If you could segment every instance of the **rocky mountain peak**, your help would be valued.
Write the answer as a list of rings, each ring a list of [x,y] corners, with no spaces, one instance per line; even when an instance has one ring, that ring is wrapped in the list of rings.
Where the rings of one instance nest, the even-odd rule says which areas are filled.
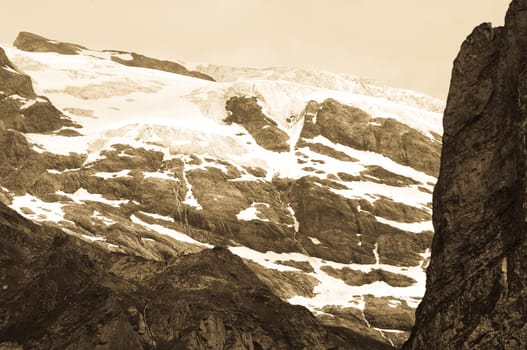
[[[435,230],[430,265],[428,269],[426,294],[416,313],[416,324],[404,349],[524,349],[527,345],[527,334],[525,301],[527,296],[526,280],[527,242],[526,209],[526,166],[527,146],[526,142],[527,108],[526,62],[527,42],[527,1],[512,1],[503,27],[493,28],[488,24],[479,25],[464,42],[454,64],[450,90],[444,117],[444,135],[439,178],[435,189],[433,218]]]

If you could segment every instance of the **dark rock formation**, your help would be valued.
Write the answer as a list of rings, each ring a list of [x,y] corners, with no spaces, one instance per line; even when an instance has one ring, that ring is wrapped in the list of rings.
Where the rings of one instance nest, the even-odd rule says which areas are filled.
[[[5,128],[15,129],[22,132],[43,133],[50,132],[65,127],[80,127],[64,115],[51,104],[47,98],[36,96],[30,77],[18,71],[6,56],[4,50],[0,47],[0,112],[0,121]]]
[[[416,281],[406,276],[378,269],[374,269],[366,273],[361,271],[351,269],[346,267],[342,269],[337,269],[330,266],[323,266],[322,270],[326,272],[330,275],[340,279],[351,285],[358,286],[371,283],[378,281],[383,281],[392,286],[397,287],[406,287],[416,283]],[[389,328],[388,326],[383,328]]]
[[[373,252],[375,243],[378,243],[380,262],[402,266],[417,266],[422,258],[418,252],[423,252],[430,244],[432,233],[427,231],[417,235],[405,232],[390,226],[378,223],[373,214],[405,222],[405,211],[412,211],[426,219],[429,215],[417,209],[386,200],[379,200],[371,204],[364,200],[350,200],[332,192],[330,188],[321,186],[319,181],[310,177],[305,177],[296,181],[289,190],[289,196],[299,224],[299,229],[297,237],[302,246],[310,255],[333,261],[345,263],[351,261],[364,264],[375,263]],[[308,237],[316,237],[322,244],[314,245]],[[365,208],[359,211],[358,207]]]
[[[86,49],[85,47],[75,44],[54,41],[38,35],[32,33],[26,32],[20,32],[15,40],[13,44],[16,47],[21,50],[33,52],[54,52],[62,54],[71,55],[78,54],[81,50]]]
[[[306,309],[283,302],[270,291],[239,258],[222,247],[187,255],[176,256],[165,262],[154,261],[122,254],[113,254],[53,229],[31,223],[0,203],[0,302],[2,309],[0,316],[0,348],[63,349],[284,349],[388,349],[386,345],[339,327],[327,327],[320,325]]]
[[[527,282],[526,171],[527,149],[526,139],[527,103],[527,0],[513,0],[509,8],[504,27],[493,28],[487,23],[479,25],[465,41],[455,61],[444,120],[444,141],[439,179],[434,194],[434,225],[436,232],[433,240],[431,261],[427,273],[426,296],[416,312],[416,324],[404,349],[527,349]]]
[[[226,110],[231,113],[224,121],[229,124],[233,122],[244,126],[255,140],[257,144],[269,150],[279,152],[289,151],[288,135],[278,127],[276,122],[264,114],[261,107],[258,103],[256,97],[231,97],[226,104]]]
[[[36,95],[33,89],[30,77],[19,72],[13,64],[9,60],[5,54],[4,50],[0,47],[0,90],[3,94],[8,96],[10,95],[17,94],[23,97],[31,98],[35,98]]]
[[[369,323],[376,327],[384,329],[395,329],[393,328],[403,329],[409,332],[415,321],[414,310],[409,307],[405,301],[399,301],[397,305],[390,305],[388,298],[375,298],[371,296],[365,296],[366,306],[364,312],[365,316]]]
[[[393,119],[374,118],[364,111],[355,107],[344,105],[333,99],[328,99],[322,103],[316,114],[312,112],[306,114],[305,122],[301,137],[305,139],[310,139],[320,135],[334,142],[356,149],[380,153],[401,164],[409,166],[433,176],[437,176],[441,143],[438,140],[434,141],[414,129]],[[309,146],[300,138],[297,147]]]
[[[113,55],[112,60],[114,61],[127,66],[147,68],[170,72],[170,73],[174,73],[212,81],[214,81],[213,78],[203,73],[195,71],[190,71],[182,65],[171,61],[161,60],[149,57],[132,52],[130,54],[132,58],[131,60],[123,59]]]

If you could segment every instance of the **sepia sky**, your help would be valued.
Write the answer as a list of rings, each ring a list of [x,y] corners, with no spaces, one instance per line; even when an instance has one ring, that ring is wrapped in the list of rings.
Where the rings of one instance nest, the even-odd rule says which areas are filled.
[[[446,99],[452,62],[463,40],[478,23],[485,22],[502,25],[509,0],[257,0],[18,0],[3,3],[0,15],[0,43],[12,43],[20,30],[30,31],[56,40],[73,42],[95,49],[119,49],[138,52],[155,57],[195,62],[263,67],[268,66],[287,66],[322,69],[376,79],[393,86],[413,89]]]

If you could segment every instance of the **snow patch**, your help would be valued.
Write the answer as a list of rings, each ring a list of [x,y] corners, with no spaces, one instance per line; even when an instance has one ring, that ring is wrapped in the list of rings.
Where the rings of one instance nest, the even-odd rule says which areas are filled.
[[[375,216],[376,220],[381,223],[397,228],[401,230],[416,233],[420,233],[426,231],[434,231],[432,220],[419,222],[411,223],[403,223],[395,221],[385,219],[381,217]]]
[[[289,212],[294,224],[293,225],[295,233],[298,233],[299,227],[299,223],[296,217],[294,209],[289,205],[287,208],[288,212]]]
[[[82,202],[88,201],[92,201],[107,204],[114,207],[119,207],[123,204],[129,203],[129,200],[109,200],[105,198],[100,194],[91,193],[83,188],[79,188],[75,193],[71,194],[61,191],[55,192],[58,194],[70,198],[74,202],[78,204],[82,204]]]
[[[258,215],[261,214],[258,207],[260,206],[264,206],[269,208],[269,204],[265,203],[259,203],[255,202],[251,204],[251,206],[239,212],[236,216],[238,220],[248,221],[257,220],[265,222],[270,222],[270,220],[268,219],[262,218]]]
[[[179,181],[179,179],[178,178],[174,178],[170,171],[165,171],[163,172],[143,172],[144,179],[153,178],[165,180],[174,181]]]
[[[133,214],[130,218],[132,222],[152,231],[168,236],[178,241],[197,245],[202,246],[208,248],[212,248],[213,246],[209,244],[200,242],[181,232],[171,229],[165,227],[160,225],[154,224],[149,224],[143,221]]]
[[[107,179],[123,177],[132,177],[129,175],[130,171],[131,170],[122,170],[118,172],[99,172],[92,175],[98,177],[105,179],[106,180]]]
[[[309,240],[310,238],[310,240],[314,245],[318,245],[323,244],[316,238],[312,237],[308,237]]]
[[[64,204],[55,202],[49,203],[43,201],[36,197],[29,194],[21,196],[13,196],[11,205],[9,206],[23,216],[31,220],[40,221],[50,221],[57,222],[65,221],[63,209]]]
[[[175,222],[175,220],[171,217],[161,215],[153,213],[143,212],[145,211],[142,211],[138,212],[142,214],[158,220],[162,220],[170,222]]]

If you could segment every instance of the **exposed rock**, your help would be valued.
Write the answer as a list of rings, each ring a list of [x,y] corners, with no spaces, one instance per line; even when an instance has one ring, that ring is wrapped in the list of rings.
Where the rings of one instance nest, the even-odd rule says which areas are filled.
[[[337,173],[338,177],[343,181],[352,182],[360,181],[377,183],[384,184],[391,186],[400,187],[405,187],[413,185],[419,184],[419,182],[407,177],[397,174],[391,172],[379,166],[367,166],[365,171],[361,171],[359,175],[351,175],[347,173],[341,172]],[[424,187],[423,190],[427,190]]]
[[[376,298],[372,296],[365,296],[365,305],[364,314],[369,323],[378,328],[385,329],[396,329],[408,331],[412,328],[415,320],[414,313],[414,309],[410,308],[405,301],[397,301],[399,300],[392,301],[391,298]]]
[[[276,262],[285,265],[297,268],[305,272],[309,273],[315,271],[309,262],[303,262],[291,260],[280,260]]]
[[[392,186],[398,186],[402,187],[419,184],[420,183],[408,177],[393,173],[387,170],[380,166],[367,166],[367,170],[360,173],[363,176],[367,176],[370,181],[386,184]]]
[[[257,144],[269,150],[279,152],[284,152],[289,150],[288,135],[278,127],[275,121],[265,115],[262,110],[255,97],[232,97],[227,101],[226,108],[231,114],[224,121],[229,124],[234,122],[241,125],[247,129],[247,130],[255,140]]]
[[[290,191],[292,206],[295,211],[299,226],[298,236],[302,238],[303,247],[311,255],[334,261],[345,263],[352,261],[360,263],[374,263],[373,247],[377,234],[374,229],[375,219],[365,213],[359,213],[354,203],[332,192],[328,188],[319,186],[311,178],[302,178],[296,182]],[[314,245],[308,237],[316,237],[322,244]]]
[[[314,297],[313,289],[319,282],[316,278],[300,272],[290,271],[282,271],[267,269],[256,263],[248,262],[247,264],[267,286],[269,286],[276,295],[285,300],[295,296]]]
[[[394,287],[406,287],[418,283],[415,280],[404,275],[397,274],[379,269],[374,269],[366,273],[358,270],[353,270],[346,267],[341,269],[337,269],[330,266],[324,266],[320,269],[332,276],[343,280],[347,284],[355,286],[359,286],[372,283],[378,281],[382,281]]]
[[[4,50],[0,47],[0,109],[2,112],[0,115],[0,121],[3,127],[18,130],[22,132],[45,133],[57,130],[63,127],[80,127],[64,115],[51,104],[48,99],[36,96],[30,77],[18,71],[6,56]]]
[[[381,263],[402,266],[417,266],[421,264],[423,260],[423,256],[419,252],[423,252],[430,247],[433,235],[432,231],[426,231],[418,234],[410,233],[392,228],[382,224],[378,224],[377,228],[381,233],[378,238],[378,252]],[[383,232],[380,226],[385,226],[387,231]]]
[[[149,57],[132,52],[130,53],[131,59],[123,59],[117,56],[112,56],[112,60],[116,62],[127,66],[148,68],[153,69],[189,76],[196,78],[214,81],[212,77],[203,73],[195,71],[190,71],[182,65],[171,61],[161,60]]]
[[[434,194],[434,225],[436,233],[433,240],[431,261],[427,273],[426,294],[416,313],[416,324],[404,349],[523,349],[527,347],[527,311],[525,307],[527,298],[526,183],[526,152],[527,88],[526,82],[527,26],[527,0],[513,0],[509,8],[504,27],[493,28],[487,23],[479,25],[465,41],[455,61],[444,120],[444,132],[440,175]]]
[[[56,330],[73,329],[67,336],[85,343],[85,348],[125,347],[162,348],[233,348],[238,349],[317,348],[318,341],[305,340],[304,345],[275,345],[281,336],[253,324],[251,318],[263,314],[262,322],[273,323],[270,315],[284,313],[283,320],[298,317],[277,306],[268,294],[257,292],[258,304],[245,303],[245,270],[224,269],[211,264],[217,258],[233,264],[229,254],[207,255],[204,246],[225,246],[243,256],[252,255],[258,263],[247,263],[261,282],[248,281],[254,288],[265,287],[283,300],[298,296],[318,299],[330,280],[320,269],[321,259],[340,263],[389,264],[397,266],[420,266],[433,233],[416,234],[400,230],[397,223],[382,224],[376,216],[406,224],[431,219],[425,203],[412,207],[383,196],[381,184],[419,193],[416,188],[432,189],[432,180],[425,184],[379,166],[366,166],[362,154],[315,137],[319,135],[344,146],[356,147],[349,139],[373,134],[382,146],[358,148],[379,153],[394,147],[402,150],[408,142],[402,140],[410,128],[328,100],[323,105],[311,100],[300,114],[296,113],[304,102],[296,102],[300,87],[281,82],[272,82],[272,94],[281,93],[291,101],[275,109],[273,100],[257,85],[241,81],[228,88],[202,81],[190,96],[173,96],[199,105],[202,114],[217,123],[226,114],[226,122],[239,124],[220,129],[234,131],[217,138],[198,126],[196,130],[163,125],[141,126],[140,121],[101,133],[90,130],[96,119],[107,120],[103,105],[106,98],[120,96],[119,101],[133,103],[156,96],[164,84],[119,75],[136,69],[124,69],[107,61],[192,75],[178,64],[116,51],[97,52],[75,46],[71,47],[93,64],[93,72],[72,67],[64,56],[64,67],[31,60],[32,55],[21,52],[12,58],[28,73],[47,70],[67,72],[69,78],[82,77],[83,83],[48,84],[36,72],[34,78],[52,100],[65,93],[75,97],[64,111],[90,128],[79,130],[44,98],[30,95],[31,82],[10,63],[0,67],[11,81],[0,94],[2,117],[0,132],[0,202],[10,205],[45,228],[59,228],[90,245],[69,237],[66,255],[77,262],[72,265],[73,285],[80,282],[79,297],[63,285],[68,282],[59,268],[49,275],[45,262],[48,255],[33,260],[40,265],[31,271],[44,287],[37,290],[47,292],[46,278],[63,289],[67,299],[42,298],[53,311],[42,332],[49,335],[42,344],[51,344]],[[296,299],[292,302],[306,303],[323,320],[326,328],[301,330],[283,322],[270,325],[288,330],[287,337],[294,339],[309,332],[329,348],[391,349],[390,341],[399,344],[405,333],[374,330],[360,309],[341,310],[331,306],[332,298],[323,301]],[[70,153],[68,157],[45,151],[49,139],[62,140],[83,134],[92,140],[88,146],[89,154]],[[357,276],[339,271],[327,273],[362,284],[383,281],[395,286],[412,284],[411,280],[379,269]],[[75,308],[97,323],[86,322],[86,333],[73,325],[78,319],[76,311],[61,313],[72,300],[92,301],[90,292],[99,298],[87,313],[85,304]],[[280,163],[277,172],[272,159],[248,152],[255,146],[248,134],[263,148],[288,154],[276,155],[282,160],[290,156],[292,169]],[[115,76],[103,81],[88,79],[100,75],[98,61],[114,68]],[[365,293],[337,299],[360,308]],[[370,306],[372,319],[382,315],[383,302],[374,300]],[[1,342],[32,348],[32,341],[0,338]],[[359,181],[371,186],[371,193],[352,194]],[[267,263],[293,267],[299,271],[282,271],[263,268]],[[46,50],[60,50],[59,43],[39,38]],[[126,121],[127,113],[111,104],[111,113]],[[144,300],[163,295],[155,310]],[[290,144],[300,130],[304,118],[306,122],[297,145]],[[413,130],[428,143],[438,138]],[[396,151],[399,163],[404,164],[406,151]],[[197,304],[193,304],[190,291],[198,290]],[[342,283],[339,287],[351,295],[354,289]],[[64,348],[65,336],[58,336],[57,347]],[[42,147],[27,141],[24,136],[42,142]],[[46,137],[27,135],[23,132],[47,133]],[[76,254],[86,254],[92,266]],[[355,129],[364,129],[363,135],[353,134]],[[296,171],[302,169],[306,172],[301,179]],[[152,316],[160,323],[153,329]]]
[[[12,174],[13,171],[21,166],[32,153],[31,147],[23,135],[16,131],[12,130],[7,130],[0,126],[0,164],[3,164],[0,168],[0,177],[4,177]]]
[[[53,229],[31,223],[0,204],[0,273],[2,285],[8,285],[0,293],[3,311],[0,317],[0,345],[9,348],[58,349],[88,348],[109,349],[160,349],[171,348],[204,349],[329,349],[383,349],[382,343],[337,327],[322,327],[306,309],[285,303],[274,295],[239,258],[221,247],[173,259],[170,265],[131,256],[112,254]]]
[[[189,224],[213,232],[240,244],[262,251],[272,250],[278,252],[301,251],[298,243],[293,240],[293,224],[286,207],[281,201],[281,195],[272,183],[251,181],[229,181],[229,176],[217,168],[211,168],[206,171],[199,169],[188,172],[187,176],[193,187],[193,192],[203,209],[198,211],[190,209]],[[254,203],[266,203],[259,206],[263,218],[252,220],[238,220],[237,216],[241,211],[250,207]],[[278,224],[290,222],[290,226]]]
[[[265,178],[266,174],[266,172],[265,170],[261,168],[251,167],[244,167],[245,170],[252,175],[256,177]]]
[[[431,216],[427,210],[410,206],[403,203],[395,202],[386,198],[381,198],[371,203],[365,200],[360,200],[361,209],[368,211],[374,215],[382,217],[386,219],[401,222],[414,222],[430,220]]]
[[[35,98],[36,95],[33,89],[30,77],[18,71],[14,65],[9,60],[5,54],[4,50],[0,47],[0,90],[4,95],[9,96],[17,93],[20,96],[28,98]]]
[[[320,154],[325,155],[339,160],[353,162],[359,161],[343,152],[334,149],[328,146],[318,143],[313,143],[305,142],[301,138],[297,144],[297,148],[303,147],[307,147],[311,150]]]
[[[46,38],[35,34],[27,32],[20,32],[17,37],[13,45],[21,50],[33,52],[54,52],[69,55],[73,55],[77,54],[82,50],[86,48],[76,44],[67,43],[59,42],[52,40]]]
[[[437,176],[441,145],[438,141],[433,141],[419,132],[393,119],[373,118],[367,113],[358,108],[344,105],[333,99],[327,99],[321,106],[316,115],[306,115],[301,137],[307,139],[311,139],[319,135],[323,136],[333,142],[361,150],[380,153],[403,165],[407,165],[431,175]]]
[[[365,318],[363,313],[361,310],[354,308],[345,308],[334,306],[327,306],[322,309],[327,314],[322,314],[318,316],[320,322],[327,326],[331,326],[342,327],[353,330],[356,333],[367,339],[372,339],[384,345],[380,346],[373,342],[369,344],[374,349],[378,347],[381,349],[394,349],[385,336],[371,326],[365,323]],[[368,349],[366,346],[364,349]]]

